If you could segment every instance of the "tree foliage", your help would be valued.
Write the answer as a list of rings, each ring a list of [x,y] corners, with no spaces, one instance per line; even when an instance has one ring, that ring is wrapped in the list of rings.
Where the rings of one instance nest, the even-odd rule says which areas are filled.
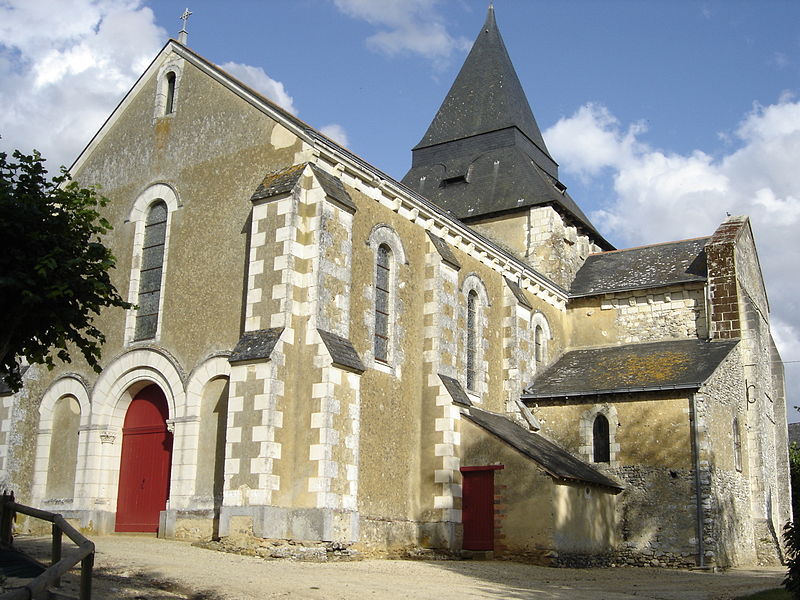
[[[99,371],[100,348],[106,337],[92,324],[94,318],[104,306],[130,308],[112,284],[108,271],[115,267],[115,257],[101,242],[101,237],[111,230],[111,225],[97,211],[109,201],[91,188],[83,188],[73,181],[64,167],[52,179],[48,175],[38,151],[29,156],[14,150],[11,159],[0,151],[0,369],[7,384],[15,391],[21,387],[21,359],[53,367],[55,358],[70,362],[70,354],[77,347],[91,367]]]
[[[800,450],[796,443],[792,443],[789,449],[789,459],[793,514],[794,522],[788,522],[784,528],[783,537],[787,555],[787,574],[783,582],[785,589],[796,599],[800,600],[800,527],[797,527],[797,520],[800,515]]]

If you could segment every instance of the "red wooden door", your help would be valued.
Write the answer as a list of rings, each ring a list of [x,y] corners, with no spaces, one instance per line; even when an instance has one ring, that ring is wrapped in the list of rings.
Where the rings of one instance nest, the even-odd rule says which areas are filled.
[[[494,550],[494,469],[482,469],[480,470],[462,470],[463,481],[462,502],[463,548],[469,550]]]
[[[166,399],[161,389],[155,385],[150,385],[137,393],[127,411],[124,423],[117,506],[116,532],[158,532],[159,512],[165,509],[169,491],[169,482],[173,436],[166,428],[168,409]]]

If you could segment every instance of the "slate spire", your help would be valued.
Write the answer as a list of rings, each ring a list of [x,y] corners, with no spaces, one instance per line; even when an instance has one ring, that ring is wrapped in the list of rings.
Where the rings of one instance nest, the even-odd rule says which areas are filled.
[[[450,90],[422,139],[412,150],[412,167],[403,179],[403,183],[439,205],[456,217],[469,223],[542,205],[551,205],[581,230],[589,232],[603,246],[608,245],[568,194],[558,179],[558,166],[549,153],[497,26],[494,9],[490,5],[485,22]]]
[[[415,149],[426,147],[512,127],[516,127],[532,142],[536,145],[555,167],[555,163],[550,156],[496,23],[494,9],[490,6],[483,26],[469,54],[448,94],[424,136]]]

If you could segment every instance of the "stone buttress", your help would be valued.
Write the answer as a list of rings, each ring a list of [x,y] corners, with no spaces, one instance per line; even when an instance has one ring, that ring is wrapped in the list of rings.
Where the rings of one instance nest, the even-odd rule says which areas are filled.
[[[222,535],[251,534],[259,537],[353,541],[359,536],[357,514],[360,382],[364,367],[349,340],[349,294],[352,252],[352,223],[355,206],[339,180],[311,164],[299,164],[267,176],[252,198],[244,335],[231,356],[231,377],[226,454],[224,499],[219,530]]]

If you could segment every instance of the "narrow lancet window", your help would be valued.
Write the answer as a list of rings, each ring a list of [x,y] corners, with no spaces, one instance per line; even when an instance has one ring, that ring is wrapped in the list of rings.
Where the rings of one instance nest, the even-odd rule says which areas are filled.
[[[478,308],[478,296],[476,290],[471,290],[468,294],[467,300],[466,363],[466,377],[467,389],[475,392],[477,385],[478,331],[477,332]]]
[[[162,273],[163,267],[168,209],[165,201],[159,200],[151,205],[145,222],[144,239],[139,282],[138,307],[134,339],[136,341],[156,338],[161,291]]]
[[[166,75],[167,86],[166,95],[165,114],[172,114],[174,111],[174,102],[176,82],[176,74],[171,71]]]
[[[595,418],[593,426],[593,462],[598,463],[606,463],[610,462],[610,441],[609,422],[605,415],[599,414]]]
[[[389,335],[391,268],[391,250],[387,244],[380,244],[377,249],[376,266],[375,307],[375,343],[374,347],[375,359],[381,362],[387,363],[389,359]]]
[[[545,344],[543,327],[537,324],[534,331],[534,340],[535,362],[537,367],[543,363],[545,359]]]

